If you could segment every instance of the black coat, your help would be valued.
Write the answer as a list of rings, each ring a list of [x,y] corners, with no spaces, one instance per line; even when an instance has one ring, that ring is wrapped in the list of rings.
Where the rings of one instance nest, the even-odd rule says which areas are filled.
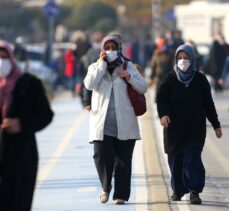
[[[160,118],[166,115],[170,117],[171,122],[168,128],[164,128],[164,148],[166,153],[180,153],[184,152],[188,148],[194,148],[196,147],[203,148],[206,136],[206,116],[214,128],[220,128],[220,124],[215,107],[211,94],[210,86],[205,76],[197,71],[195,75],[189,86],[187,87],[177,79],[175,72],[173,71],[168,74],[162,82],[159,88],[157,96],[157,105],[158,113]]]
[[[13,92],[13,96],[11,105],[9,109],[7,117],[15,118],[19,118],[21,125],[21,132],[13,135],[5,132],[2,133],[3,145],[3,162],[1,168],[1,174],[2,180],[0,186],[0,210],[15,211],[29,211],[31,208],[32,201],[36,178],[38,165],[38,154],[35,135],[35,132],[39,131],[49,124],[52,120],[53,114],[41,82],[40,80],[29,74],[23,74],[16,83]]]

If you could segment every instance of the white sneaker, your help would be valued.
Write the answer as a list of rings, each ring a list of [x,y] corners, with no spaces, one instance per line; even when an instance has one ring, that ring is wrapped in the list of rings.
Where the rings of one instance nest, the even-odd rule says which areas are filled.
[[[125,204],[125,200],[121,199],[115,199],[114,202],[116,205],[121,205]]]
[[[112,188],[112,186],[110,186],[110,191],[108,192],[106,192],[102,191],[100,195],[100,201],[101,203],[105,203],[109,200],[109,196],[110,192]]]
[[[102,192],[100,195],[100,202],[102,203],[106,203],[109,199],[109,193],[105,192]]]

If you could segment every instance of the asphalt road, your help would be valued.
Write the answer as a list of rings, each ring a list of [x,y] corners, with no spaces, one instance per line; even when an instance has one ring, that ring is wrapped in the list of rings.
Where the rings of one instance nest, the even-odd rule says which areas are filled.
[[[40,158],[39,163],[39,170],[32,211],[80,211],[84,210],[91,211],[103,211],[107,210],[124,211],[143,211],[150,210],[163,211],[167,210],[198,211],[229,210],[229,149],[228,145],[229,129],[229,91],[215,95],[215,102],[222,126],[224,135],[220,141],[216,139],[213,129],[208,124],[208,130],[206,144],[203,154],[203,158],[206,170],[206,186],[201,196],[204,203],[199,206],[189,205],[189,195],[183,197],[181,202],[174,203],[169,200],[169,196],[171,193],[169,182],[170,177],[162,144],[162,128],[159,123],[155,110],[155,106],[153,102],[154,96],[154,92],[151,88],[147,94],[148,104],[148,111],[144,116],[139,119],[143,141],[138,141],[135,148],[133,160],[133,171],[131,196],[129,202],[123,206],[115,205],[111,199],[106,205],[99,202],[99,195],[101,190],[99,182],[92,157],[93,153],[93,146],[88,141],[89,114],[82,109],[80,102],[78,98],[73,98],[67,93],[61,93],[52,101],[52,107],[55,112],[55,117],[52,123],[44,130],[37,134]]]

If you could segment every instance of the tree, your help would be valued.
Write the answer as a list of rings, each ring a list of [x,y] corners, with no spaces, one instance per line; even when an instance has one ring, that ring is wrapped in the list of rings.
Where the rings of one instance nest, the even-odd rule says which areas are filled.
[[[71,15],[69,17],[65,22],[68,27],[75,30],[76,29],[86,30],[87,29],[93,29],[96,27],[100,28],[103,31],[111,30],[115,28],[116,27],[118,22],[117,17],[116,11],[109,5],[104,3],[98,2],[88,2],[80,5],[79,7],[75,8]]]

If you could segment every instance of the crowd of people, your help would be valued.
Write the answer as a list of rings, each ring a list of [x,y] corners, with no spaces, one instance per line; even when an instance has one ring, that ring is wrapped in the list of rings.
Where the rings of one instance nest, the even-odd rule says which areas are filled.
[[[168,162],[171,172],[171,185],[173,192],[171,200],[179,202],[184,194],[190,193],[190,204],[202,204],[200,195],[205,185],[205,171],[201,156],[206,136],[206,118],[212,124],[217,138],[222,138],[222,131],[212,96],[211,88],[205,74],[211,75],[215,82],[214,90],[222,91],[229,66],[229,48],[221,34],[217,34],[206,59],[199,53],[194,42],[190,40],[184,41],[179,31],[174,31],[173,35],[167,31],[164,36],[158,37],[153,43],[148,35],[143,43],[137,36],[132,42],[125,42],[121,35],[115,33],[107,35],[95,33],[91,40],[84,34],[75,38],[70,46],[62,55],[61,62],[62,66],[57,68],[59,76],[65,79],[58,82],[75,95],[80,96],[83,107],[90,112],[90,142],[94,147],[93,158],[100,182],[102,190],[99,197],[101,203],[107,203],[112,187],[112,177],[114,176],[114,187],[113,199],[116,204],[124,204],[129,200],[131,189],[131,170],[132,156],[136,141],[141,139],[137,117],[135,113],[128,94],[128,84],[140,94],[144,94],[149,86],[156,86],[156,95],[155,100],[161,124],[164,128],[164,144],[165,152],[168,156]],[[15,46],[14,53],[5,41],[0,41],[0,118],[1,122],[0,165],[0,206],[1,210],[13,211],[17,210],[30,211],[37,172],[38,156],[36,145],[35,132],[41,130],[51,122],[53,115],[41,81],[27,72],[22,73],[18,70],[15,60],[26,59],[26,52],[19,46]],[[150,68],[150,81],[146,81],[144,74],[145,68]],[[50,60],[47,65],[51,65]]]

